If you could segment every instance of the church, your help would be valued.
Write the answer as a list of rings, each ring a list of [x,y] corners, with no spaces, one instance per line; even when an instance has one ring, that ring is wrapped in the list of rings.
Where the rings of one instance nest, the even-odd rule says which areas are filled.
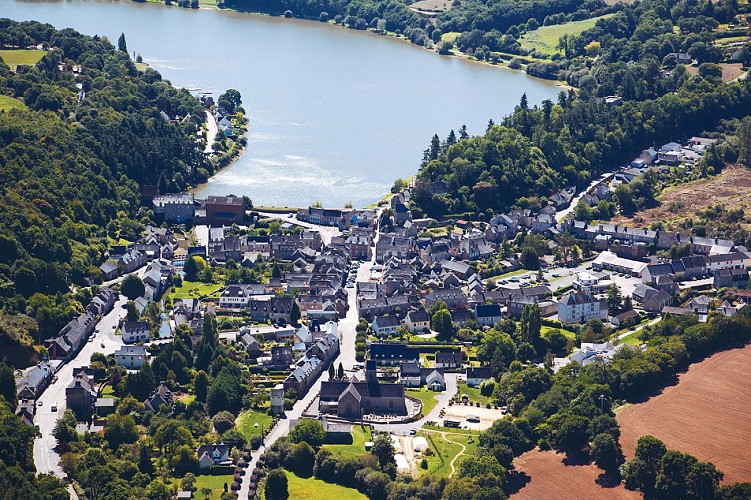
[[[350,419],[359,419],[366,414],[383,414],[406,415],[407,411],[404,388],[403,384],[393,384],[379,383],[377,378],[375,361],[369,360],[367,364],[365,381],[358,381],[354,376],[349,380],[339,380],[322,382],[319,400],[319,412],[324,413],[335,413],[340,417]]]

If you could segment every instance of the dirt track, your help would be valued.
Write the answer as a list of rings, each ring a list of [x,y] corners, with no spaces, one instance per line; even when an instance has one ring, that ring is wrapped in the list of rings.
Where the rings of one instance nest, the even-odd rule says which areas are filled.
[[[628,407],[617,417],[622,433],[620,441],[627,459],[633,457],[636,442],[641,435],[650,434],[662,439],[668,447],[692,454],[701,460],[713,462],[725,475],[723,484],[751,481],[751,392],[748,378],[751,373],[751,344],[743,348],[724,351],[690,367],[686,373],[680,375],[678,384],[667,388],[659,395],[645,402]]]

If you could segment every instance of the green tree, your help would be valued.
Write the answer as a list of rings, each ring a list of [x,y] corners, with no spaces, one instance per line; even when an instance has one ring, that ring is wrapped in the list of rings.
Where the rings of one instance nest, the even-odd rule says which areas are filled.
[[[294,300],[290,312],[290,322],[294,327],[294,325],[298,325],[301,317],[301,314],[299,306],[296,300]]]
[[[515,344],[509,335],[494,328],[485,333],[482,338],[481,343],[477,351],[477,356],[479,361],[490,366],[493,372],[496,376],[507,368],[510,363],[514,360],[515,352]]]
[[[538,254],[534,248],[528,247],[524,247],[522,250],[520,260],[521,265],[524,269],[531,270],[535,270],[539,268],[539,258]]]
[[[289,433],[289,438],[290,442],[295,443],[306,442],[313,447],[318,448],[324,443],[326,433],[321,422],[315,419],[308,419],[304,418],[299,420],[293,429]]]
[[[186,445],[182,445],[177,448],[173,457],[172,458],[172,466],[176,475],[178,476],[182,476],[186,474],[192,474],[198,471],[199,465],[197,457],[194,449]]]
[[[619,466],[623,460],[621,449],[618,443],[610,433],[602,433],[596,435],[592,441],[590,452],[591,457],[600,468],[607,471],[612,470]]]
[[[186,259],[183,269],[184,274],[187,281],[198,281],[199,277],[199,273],[203,272],[203,268],[200,264],[199,258],[195,256],[191,256]]]
[[[138,321],[140,315],[135,304],[133,300],[129,300],[126,304],[127,313],[126,317],[126,321],[131,322]]]
[[[205,371],[199,370],[196,374],[194,381],[194,390],[197,400],[201,402],[206,402],[207,395],[208,391],[209,381],[208,376]]]
[[[131,415],[121,415],[116,413],[108,416],[104,432],[104,436],[110,448],[115,452],[123,444],[128,444],[136,442],[138,438],[138,430],[135,421]]]
[[[264,492],[266,500],[286,500],[289,498],[288,485],[288,480],[285,472],[281,469],[277,468],[270,471],[267,477]]]
[[[15,379],[12,368],[4,362],[0,362],[0,397],[4,398],[11,408],[15,409],[17,403],[16,396],[16,386]]]
[[[218,106],[222,107],[230,114],[234,114],[237,110],[237,108],[241,106],[242,100],[240,92],[234,89],[227,89],[224,93],[220,95],[217,101]]]
[[[212,417],[212,422],[213,426],[217,433],[223,434],[230,429],[234,428],[235,424],[235,416],[231,413],[227,411],[221,411]]]
[[[134,274],[130,274],[125,277],[121,284],[121,292],[131,301],[144,295],[145,291],[144,284],[140,277]]]
[[[118,50],[127,54],[128,52],[125,34],[123,33],[122,32],[118,39]]]
[[[608,288],[607,293],[606,299],[608,307],[611,311],[617,311],[621,307],[623,299],[620,289],[616,285],[612,285],[612,286]]]
[[[450,339],[454,334],[454,330],[452,318],[450,312],[446,309],[441,309],[434,313],[431,318],[431,328],[437,332],[439,337],[444,340]]]
[[[390,434],[382,433],[374,438],[370,453],[377,458],[381,469],[385,469],[390,466],[395,468],[394,448],[391,441]]]
[[[292,470],[298,475],[302,477],[308,477],[312,475],[315,458],[315,453],[311,445],[304,441],[301,441],[294,445],[291,450],[289,462]]]
[[[65,443],[65,444],[76,441],[78,438],[78,434],[76,430],[76,419],[74,414],[71,409],[66,409],[64,413],[57,421],[53,429],[53,435],[59,443]]]

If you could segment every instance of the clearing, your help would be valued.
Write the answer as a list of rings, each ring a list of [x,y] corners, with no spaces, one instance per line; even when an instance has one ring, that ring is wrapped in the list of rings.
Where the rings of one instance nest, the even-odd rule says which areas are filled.
[[[648,227],[654,222],[664,222],[667,229],[673,227],[679,220],[690,217],[696,217],[696,212],[721,203],[726,207],[743,209],[747,214],[751,208],[751,199],[747,194],[751,188],[751,170],[738,165],[731,165],[726,167],[718,175],[667,188],[657,198],[658,206],[645,210],[639,211],[634,217],[630,218],[619,215],[610,220],[612,224],[623,225],[634,227]]]
[[[245,437],[247,441],[250,441],[251,437],[255,435],[261,435],[262,429],[268,430],[273,422],[273,418],[268,414],[253,410],[246,410],[239,415],[236,422],[236,429]],[[254,426],[258,423],[258,427]]]
[[[195,486],[197,490],[194,494],[194,499],[199,500],[209,498],[219,498],[222,493],[224,493],[224,487],[225,483],[229,486],[233,481],[233,475],[217,475],[217,476],[206,474],[196,475],[196,481]],[[207,497],[200,491],[204,488],[208,488],[212,491],[211,495]]]
[[[694,455],[700,460],[713,462],[719,470],[725,473],[723,484],[731,484],[737,482],[751,481],[751,420],[748,416],[748,409],[751,404],[751,385],[743,382],[750,372],[751,344],[743,348],[720,352],[690,367],[686,373],[680,374],[678,384],[664,389],[662,393],[643,403],[631,405],[618,415],[617,419],[622,433],[620,441],[627,459],[633,457],[637,440],[640,436],[650,434],[664,441],[667,447]]]
[[[551,55],[558,53],[559,49],[557,47],[560,37],[566,34],[576,36],[593,27],[598,20],[612,16],[612,13],[608,15],[556,25],[542,26],[536,30],[526,33],[521,39],[521,47],[527,49],[534,49],[540,52]]]
[[[740,76],[745,72],[742,63],[720,63],[719,65],[722,70],[722,81],[726,83],[736,79]],[[688,73],[693,74],[698,74],[699,69],[698,66],[689,65],[691,66],[686,66]]]
[[[194,282],[183,280],[181,287],[173,287],[171,293],[169,294],[170,302],[174,299],[181,298],[199,298],[209,296],[213,296],[218,297],[218,293],[224,288],[223,284],[212,283]]]
[[[452,0],[420,0],[410,5],[410,9],[419,13],[442,13],[450,9],[452,5]]]
[[[288,490],[290,499],[323,500],[341,499],[356,500],[367,500],[366,496],[356,490],[335,484],[322,481],[313,477],[307,478],[302,478],[293,473],[285,470],[288,478]]]
[[[618,481],[603,477],[603,471],[593,464],[584,464],[568,459],[565,454],[535,449],[525,453],[514,460],[516,472],[509,479],[511,498],[536,500],[540,499],[575,500],[586,498],[630,499],[641,499],[641,494],[627,490]]]
[[[25,104],[19,100],[5,95],[0,95],[0,111],[8,111],[12,109],[25,109]]]
[[[15,49],[11,50],[0,50],[0,57],[14,72],[18,65],[35,65],[43,56],[47,52],[43,50],[27,49]]]

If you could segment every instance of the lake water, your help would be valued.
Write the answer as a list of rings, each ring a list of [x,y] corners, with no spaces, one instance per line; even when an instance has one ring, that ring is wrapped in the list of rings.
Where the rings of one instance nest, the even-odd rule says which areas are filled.
[[[522,73],[441,56],[399,40],[314,22],[210,10],[193,10],[124,1],[89,0],[43,1],[0,0],[0,17],[47,22],[59,28],[72,27],[85,34],[107,35],[113,43],[124,31],[130,53],[139,52],[147,62],[175,85],[213,91],[215,99],[227,87],[240,90],[250,121],[247,150],[242,157],[195,191],[198,196],[233,194],[249,196],[255,204],[305,206],[316,200],[328,206],[341,206],[347,201],[363,207],[387,193],[395,178],[413,176],[434,132],[442,139],[465,123],[470,133],[483,133],[490,117],[496,121],[511,111],[525,91],[532,105],[556,97],[560,89],[550,82],[534,79]]]

